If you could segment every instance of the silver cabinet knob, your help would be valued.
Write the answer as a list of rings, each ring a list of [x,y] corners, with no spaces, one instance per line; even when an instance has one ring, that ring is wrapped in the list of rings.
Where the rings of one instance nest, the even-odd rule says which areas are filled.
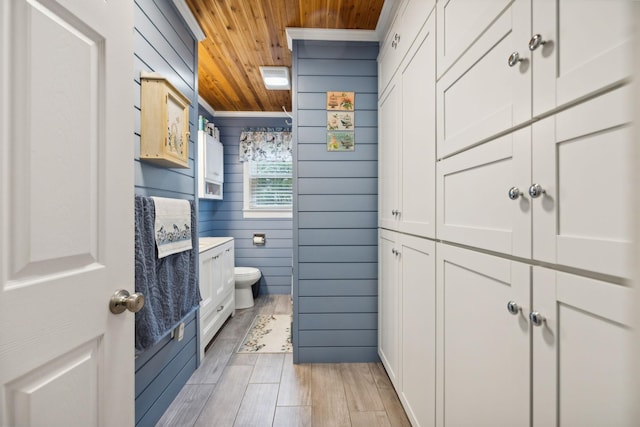
[[[517,303],[513,301],[509,301],[507,304],[507,308],[508,312],[514,315],[518,314],[520,312],[520,308]]]
[[[529,317],[531,321],[534,326],[540,326],[544,323],[545,319],[539,312],[531,312],[529,316]]]
[[[523,60],[520,56],[518,52],[513,52],[508,58],[508,64],[510,67],[514,67],[517,63],[524,61]]]
[[[120,314],[127,310],[134,313],[140,311],[143,307],[146,301],[142,293],[135,293],[130,295],[128,291],[122,289],[115,292],[111,297],[109,307],[111,312],[115,314]]]
[[[536,198],[540,196],[546,192],[539,184],[533,183],[530,187],[528,191],[529,195],[533,198]]]
[[[523,196],[523,193],[516,187],[511,187],[508,192],[508,195],[509,199],[513,200],[517,200],[520,196]]]
[[[535,34],[530,40],[528,46],[530,51],[534,51],[535,50],[540,46],[546,44],[546,41],[543,40],[541,35],[539,34]]]

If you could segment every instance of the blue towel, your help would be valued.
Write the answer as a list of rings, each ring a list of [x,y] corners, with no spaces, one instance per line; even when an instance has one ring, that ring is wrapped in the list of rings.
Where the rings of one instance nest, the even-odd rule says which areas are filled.
[[[155,206],[151,198],[136,195],[135,205],[135,290],[145,295],[145,306],[135,315],[135,347],[137,351],[142,351],[152,346],[178,325],[183,318],[197,308],[201,299],[196,271],[197,255],[196,248],[158,259],[154,236]],[[196,242],[197,235],[194,202],[190,200],[191,208],[191,227],[192,241]]]

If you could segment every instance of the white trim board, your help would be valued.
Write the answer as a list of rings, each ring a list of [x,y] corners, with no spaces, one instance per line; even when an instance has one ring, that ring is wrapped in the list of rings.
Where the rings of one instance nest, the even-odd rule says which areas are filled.
[[[198,102],[211,116],[215,116],[216,112],[214,108],[203,98],[198,94]]]
[[[195,17],[186,3],[186,0],[172,0],[175,7],[185,22],[194,37],[198,42],[204,40],[206,37]]]
[[[289,116],[284,112],[273,112],[251,111],[216,111],[214,117],[241,117],[243,118],[248,117],[252,118],[259,117],[263,117],[288,118]]]
[[[309,40],[332,41],[352,41],[365,42],[363,41],[375,42],[379,41],[378,35],[375,30],[336,29],[301,28],[297,27],[286,27],[287,45],[290,51],[292,49],[292,40]]]

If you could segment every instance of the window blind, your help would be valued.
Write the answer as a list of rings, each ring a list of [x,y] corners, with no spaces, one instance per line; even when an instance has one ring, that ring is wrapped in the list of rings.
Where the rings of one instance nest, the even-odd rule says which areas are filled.
[[[292,203],[292,161],[249,161],[248,169],[249,179],[249,209],[280,209],[287,210],[291,209]]]

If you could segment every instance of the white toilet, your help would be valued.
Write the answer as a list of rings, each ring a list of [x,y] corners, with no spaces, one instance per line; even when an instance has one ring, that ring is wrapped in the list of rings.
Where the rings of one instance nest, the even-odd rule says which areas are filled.
[[[235,309],[241,309],[248,308],[254,305],[253,295],[251,286],[261,278],[261,273],[259,269],[251,267],[235,267],[234,271],[235,279]]]

